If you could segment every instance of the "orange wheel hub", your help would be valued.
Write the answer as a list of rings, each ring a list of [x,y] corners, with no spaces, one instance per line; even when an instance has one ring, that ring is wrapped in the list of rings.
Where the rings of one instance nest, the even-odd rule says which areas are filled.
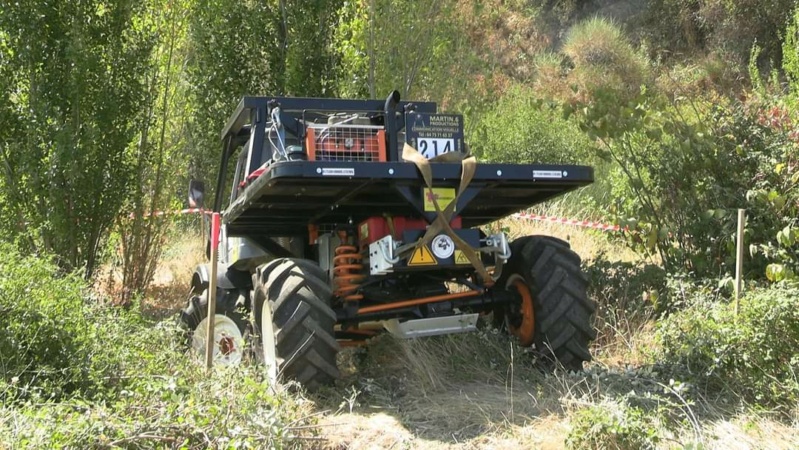
[[[509,324],[510,332],[519,339],[520,346],[530,346],[534,344],[535,324],[535,313],[532,293],[526,283],[520,279],[516,279],[509,284],[508,288],[515,288],[521,297],[521,303],[519,312],[521,316],[521,323],[517,326]]]

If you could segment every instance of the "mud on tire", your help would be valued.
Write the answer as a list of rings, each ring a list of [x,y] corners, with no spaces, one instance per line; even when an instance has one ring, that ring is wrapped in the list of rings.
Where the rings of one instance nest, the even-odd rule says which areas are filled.
[[[271,308],[272,325],[278,370],[282,378],[295,380],[311,390],[333,382],[340,376],[336,364],[336,355],[340,348],[334,336],[335,314],[329,304],[332,292],[325,279],[326,275],[317,265],[310,261],[288,258],[281,258],[265,264],[258,269],[255,289],[254,308],[256,327],[259,334],[265,329],[261,323],[264,306]]]
[[[510,280],[522,278],[531,295],[534,314],[533,344],[546,365],[552,367],[559,363],[566,369],[574,371],[582,369],[583,362],[591,360],[588,344],[597,336],[591,322],[596,306],[587,296],[587,279],[581,270],[581,259],[565,241],[547,236],[530,236],[517,239],[511,244],[512,256],[496,286],[505,287]],[[512,322],[520,319],[511,306],[497,311],[509,328],[513,328]]]

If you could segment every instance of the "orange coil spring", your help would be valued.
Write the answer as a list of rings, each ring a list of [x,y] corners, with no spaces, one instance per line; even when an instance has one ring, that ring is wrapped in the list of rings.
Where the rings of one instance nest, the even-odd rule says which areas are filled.
[[[357,301],[363,299],[363,295],[355,293],[364,277],[361,273],[363,266],[361,263],[362,257],[356,246],[348,245],[340,245],[335,250],[335,255],[333,259],[334,270],[333,270],[335,283],[338,289],[333,293],[337,296],[346,301]]]

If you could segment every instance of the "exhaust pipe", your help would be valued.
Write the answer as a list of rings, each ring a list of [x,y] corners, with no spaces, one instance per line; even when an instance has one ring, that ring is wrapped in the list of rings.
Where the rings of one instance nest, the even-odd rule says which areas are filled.
[[[385,119],[385,124],[388,143],[388,159],[393,162],[400,161],[400,155],[398,147],[396,109],[400,99],[400,95],[399,91],[395,90],[387,97],[384,107]]]
[[[385,102],[384,110],[387,114],[396,110],[396,107],[400,100],[400,93],[398,90],[394,90],[387,98]]]

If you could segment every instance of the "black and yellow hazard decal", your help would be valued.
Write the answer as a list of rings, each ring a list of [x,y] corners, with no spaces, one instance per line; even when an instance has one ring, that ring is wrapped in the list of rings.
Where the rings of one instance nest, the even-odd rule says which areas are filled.
[[[438,261],[432,253],[427,246],[423,245],[415,249],[407,264],[409,266],[426,266],[437,265]]]

